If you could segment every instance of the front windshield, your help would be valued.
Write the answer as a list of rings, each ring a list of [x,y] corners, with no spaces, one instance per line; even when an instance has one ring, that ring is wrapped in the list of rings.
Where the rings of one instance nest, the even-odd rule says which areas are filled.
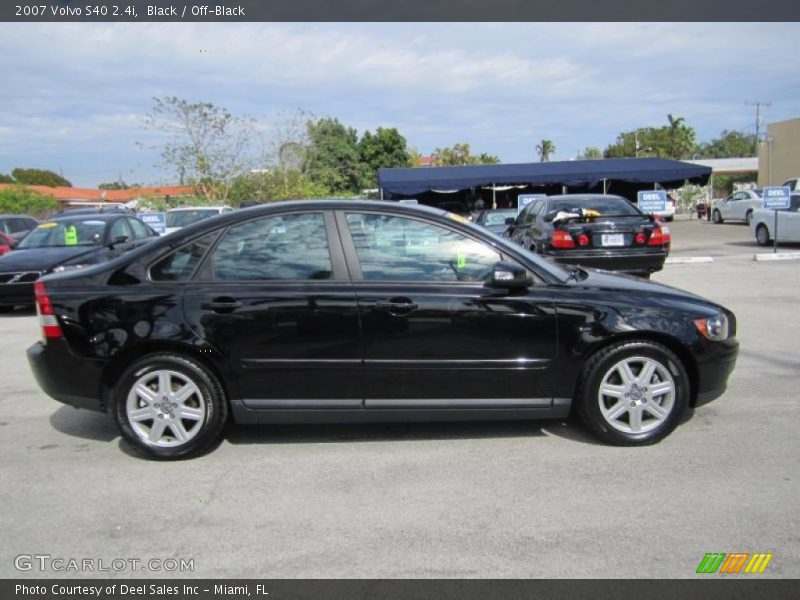
[[[211,218],[221,213],[216,209],[193,209],[191,210],[183,210],[167,212],[166,217],[166,227],[184,227]]]
[[[486,213],[483,222],[486,226],[495,225],[504,225],[508,218],[515,218],[518,212],[514,209],[504,209],[502,210],[496,210]]]
[[[33,248],[77,246],[89,246],[100,245],[104,238],[107,223],[103,221],[90,219],[80,220],[76,220],[43,222],[26,236],[18,245],[18,249]]]

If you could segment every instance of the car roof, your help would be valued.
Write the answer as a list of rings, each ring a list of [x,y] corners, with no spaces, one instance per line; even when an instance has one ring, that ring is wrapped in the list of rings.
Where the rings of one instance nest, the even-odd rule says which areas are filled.
[[[177,212],[181,211],[202,210],[220,210],[232,208],[232,207],[225,205],[200,205],[196,206],[189,206],[172,208],[167,210],[166,212]]]
[[[115,212],[116,213],[95,213],[76,215],[60,215],[47,219],[41,222],[64,222],[83,221],[90,220],[107,222],[120,217],[131,217],[128,214]]]
[[[553,195],[542,198],[548,200],[584,201],[600,199],[606,199],[610,198],[628,201],[623,197],[618,195],[612,194],[587,193],[585,194],[571,194]]]
[[[0,214],[0,219],[13,218],[22,218],[36,221],[37,219],[29,215],[21,214]]]

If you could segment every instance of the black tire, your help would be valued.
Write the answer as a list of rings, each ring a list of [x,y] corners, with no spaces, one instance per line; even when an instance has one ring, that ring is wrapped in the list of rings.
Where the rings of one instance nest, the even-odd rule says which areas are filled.
[[[672,222],[674,220],[674,216],[665,216],[665,221],[668,222]]]
[[[769,232],[767,228],[764,224],[759,224],[756,229],[756,233],[755,234],[757,243],[761,246],[767,246],[771,243]]]
[[[747,225],[750,226],[752,225],[753,214],[752,210],[746,212],[745,219]]]
[[[14,306],[4,306],[0,305],[0,314],[6,314],[12,312],[14,308]]]
[[[200,454],[218,440],[228,418],[228,403],[223,389],[215,375],[201,363],[187,357],[173,354],[153,354],[143,357],[131,364],[114,387],[110,408],[116,423],[124,439],[134,447],[152,457],[160,459],[177,459],[188,458]],[[163,425],[159,443],[171,444],[166,446],[151,443],[144,439],[142,429],[149,427],[152,432],[157,419],[145,419],[140,422],[145,425],[137,431],[128,414],[128,400],[135,384],[150,376],[155,377],[157,372],[168,372],[176,374],[167,380],[174,385],[176,379],[192,383],[200,394],[193,394],[188,401],[193,405],[187,407],[203,415],[198,421],[181,419],[178,410],[169,409],[170,414],[161,414],[162,408],[153,409],[167,398],[156,398],[152,404],[140,399],[135,400],[142,408],[152,410],[162,418]],[[171,426],[179,420],[185,433],[184,425],[189,424],[191,437],[186,442],[177,442],[176,431]],[[152,389],[153,396],[157,396],[158,392]],[[177,401],[171,405],[177,408]]]
[[[575,400],[578,414],[584,424],[603,441],[620,446],[635,446],[652,444],[664,439],[681,421],[689,405],[690,386],[685,367],[673,352],[661,344],[643,340],[619,342],[596,352],[585,364],[578,383]],[[642,425],[650,429],[637,433],[620,430],[616,427],[630,427],[627,423],[617,421],[615,427],[603,414],[600,403],[612,412],[618,405],[606,406],[611,400],[600,397],[600,387],[606,377],[615,372],[613,368],[622,361],[629,360],[634,364],[640,357],[659,364],[664,373],[668,373],[672,381],[667,377],[649,385],[672,384],[671,405],[660,420],[647,413],[648,420],[642,420]],[[629,405],[635,400],[620,397],[619,402]],[[633,413],[625,408],[626,417],[631,422]],[[669,403],[666,397],[658,396],[662,405]],[[646,409],[635,408],[643,416]],[[659,373],[655,373],[652,379],[660,379]],[[645,370],[643,365],[639,375]]]
[[[712,221],[716,224],[718,224],[723,223],[723,219],[722,219],[720,211],[715,209],[712,213]]]

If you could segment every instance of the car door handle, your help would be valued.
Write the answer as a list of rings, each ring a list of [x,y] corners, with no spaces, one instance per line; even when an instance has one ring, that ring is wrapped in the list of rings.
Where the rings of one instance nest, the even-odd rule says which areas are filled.
[[[241,302],[228,298],[217,298],[211,301],[201,303],[201,308],[205,310],[211,310],[218,313],[232,312],[242,306]]]
[[[385,311],[391,314],[403,314],[411,312],[418,308],[418,304],[406,299],[396,299],[398,300],[378,301],[375,305],[376,309]]]

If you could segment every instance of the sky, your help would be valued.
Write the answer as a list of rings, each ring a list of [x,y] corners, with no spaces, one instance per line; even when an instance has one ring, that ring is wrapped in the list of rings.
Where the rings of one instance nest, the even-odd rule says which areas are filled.
[[[76,186],[91,187],[121,178],[129,183],[162,184],[177,181],[177,175],[159,164],[159,135],[145,127],[144,116],[152,110],[154,97],[172,96],[211,103],[271,123],[300,108],[320,117],[331,116],[358,130],[395,126],[423,155],[458,142],[469,142],[474,152],[496,154],[504,163],[537,161],[536,145],[545,137],[557,145],[553,160],[570,160],[588,146],[606,147],[622,131],[667,124],[667,114],[684,117],[702,142],[727,129],[755,131],[755,109],[745,101],[772,101],[763,111],[764,124],[800,116],[800,23],[585,23],[367,23],[363,24],[321,23],[1,23],[0,30],[0,174],[21,166],[59,171]]]

